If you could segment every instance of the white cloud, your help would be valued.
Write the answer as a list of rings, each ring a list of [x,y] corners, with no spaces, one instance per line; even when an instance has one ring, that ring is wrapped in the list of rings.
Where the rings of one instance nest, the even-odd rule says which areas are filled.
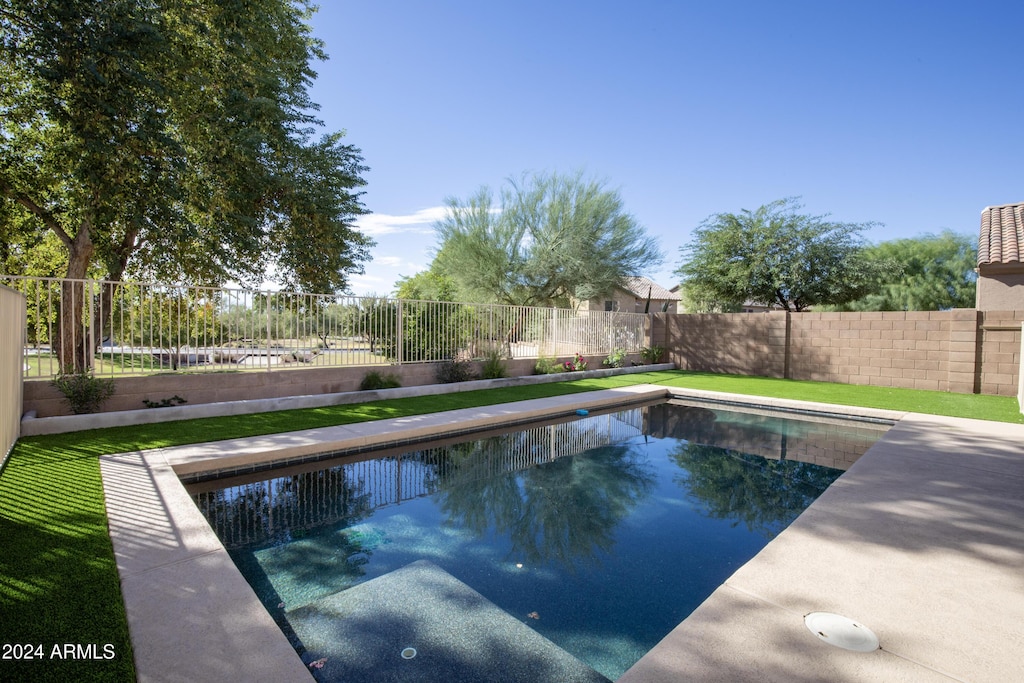
[[[397,233],[413,233],[430,234],[434,232],[432,224],[444,217],[447,208],[443,206],[438,206],[419,210],[411,214],[405,215],[394,215],[375,213],[360,217],[356,222],[357,228],[363,233],[369,236],[376,236]]]

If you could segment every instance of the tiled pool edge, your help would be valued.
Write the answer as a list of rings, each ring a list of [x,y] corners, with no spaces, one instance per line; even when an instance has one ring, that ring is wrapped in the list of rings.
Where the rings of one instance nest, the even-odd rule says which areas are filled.
[[[311,676],[237,570],[178,480],[175,470],[199,471],[226,448],[234,449],[230,458],[248,457],[265,458],[283,447],[294,453],[341,444],[393,439],[398,429],[419,436],[441,432],[477,419],[481,428],[533,413],[538,417],[570,406],[594,408],[652,397],[674,395],[804,410],[840,413],[853,412],[875,418],[898,420],[904,413],[709,392],[671,389],[656,384],[627,387],[433,415],[332,428],[344,431],[317,430],[213,444],[103,457],[101,461],[112,537],[125,599],[140,681],[205,679],[220,676],[244,680],[311,680]],[[630,672],[621,680],[648,680]],[[737,592],[726,584],[717,591]],[[322,438],[334,439],[325,446]]]

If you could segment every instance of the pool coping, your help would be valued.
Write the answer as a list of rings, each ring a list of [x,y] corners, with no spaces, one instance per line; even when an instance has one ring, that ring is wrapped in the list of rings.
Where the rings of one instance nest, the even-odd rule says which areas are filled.
[[[907,413],[651,385],[633,386],[418,416],[101,457],[110,531],[123,592],[139,681],[201,680],[221,676],[243,680],[310,681],[313,677],[259,601],[184,488],[179,477],[213,469],[238,469],[283,457],[298,457],[322,450],[338,450],[488,427],[586,408],[590,410],[673,396],[804,411],[860,415],[905,424],[910,431],[925,429],[941,436],[944,430],[966,430],[973,434],[999,432],[1003,424],[1011,438],[1024,438],[1024,426],[942,418]],[[739,596],[760,608],[761,619],[783,620],[793,636],[794,607],[775,606],[736,578],[772,575],[779,567],[772,563],[773,546],[795,546],[797,558],[813,544],[800,524],[804,517],[825,514],[832,503],[824,495],[788,529],[730,578],[690,617],[624,675],[619,681],[676,680],[680,671],[688,668],[699,681],[712,678],[724,668],[692,669],[702,661],[700,653],[733,649],[739,657],[729,675],[758,668],[752,664],[763,659],[749,643],[730,643],[725,635],[714,645],[702,636],[698,647],[688,623],[711,622]],[[792,649],[812,664],[821,661],[834,668],[843,657],[811,638]],[[870,454],[900,448],[900,443],[886,445],[888,434],[849,471],[870,471]],[[896,655],[898,665],[933,672],[935,667]],[[741,599],[735,614],[752,614]],[[853,660],[848,666],[859,672],[865,659]],[[906,439],[906,428],[896,433]]]

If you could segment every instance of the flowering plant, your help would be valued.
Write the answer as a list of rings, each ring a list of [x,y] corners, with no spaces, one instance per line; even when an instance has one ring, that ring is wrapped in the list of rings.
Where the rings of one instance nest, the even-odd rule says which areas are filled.
[[[564,367],[567,372],[576,371],[581,371],[587,369],[587,363],[581,354],[577,353],[572,361],[568,361],[564,363]]]

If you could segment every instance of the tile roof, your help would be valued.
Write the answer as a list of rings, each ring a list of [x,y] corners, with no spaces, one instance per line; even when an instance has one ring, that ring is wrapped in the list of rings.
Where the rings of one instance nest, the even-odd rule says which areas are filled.
[[[664,288],[646,277],[634,276],[629,276],[623,279],[623,289],[641,299],[646,299],[649,291],[652,300],[668,300],[677,301],[682,299],[681,295]]]
[[[978,264],[1024,262],[1024,203],[987,207],[982,211],[978,253]]]

